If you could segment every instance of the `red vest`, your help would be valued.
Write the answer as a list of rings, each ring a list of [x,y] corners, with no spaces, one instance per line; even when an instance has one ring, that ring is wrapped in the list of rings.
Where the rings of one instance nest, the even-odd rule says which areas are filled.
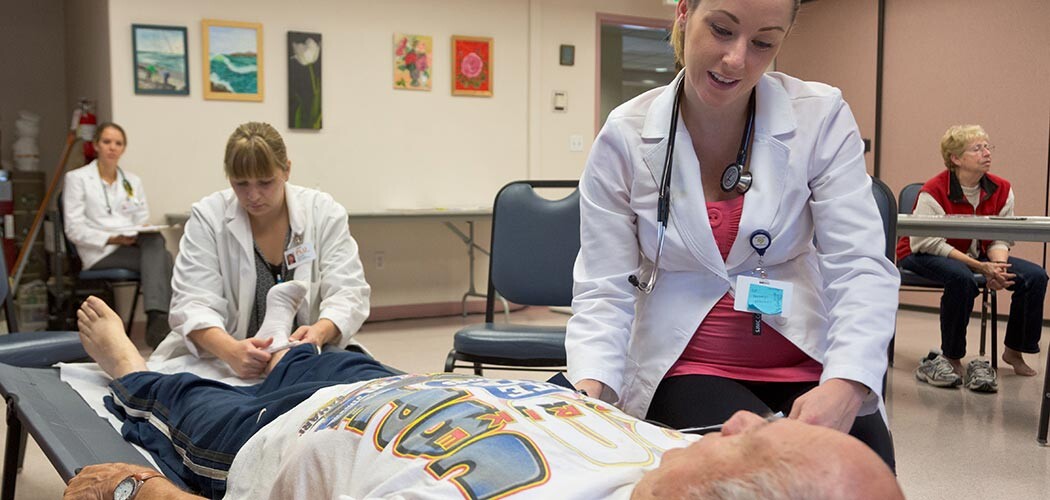
[[[977,215],[981,216],[998,215],[1008,199],[1011,187],[1007,180],[989,173],[985,174],[978,183],[981,189],[980,200],[976,209],[968,201],[956,176],[947,169],[925,182],[919,193],[928,193],[945,210],[946,214],[959,215]],[[898,241],[896,252],[898,263],[911,253],[909,237],[902,237]],[[947,243],[964,254],[969,250],[972,239],[947,239]],[[991,240],[979,240],[978,245],[980,253],[985,255]]]

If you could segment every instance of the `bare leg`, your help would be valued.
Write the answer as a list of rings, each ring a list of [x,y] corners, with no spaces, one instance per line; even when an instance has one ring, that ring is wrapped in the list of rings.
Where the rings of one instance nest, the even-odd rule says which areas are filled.
[[[1035,376],[1038,372],[1025,363],[1021,352],[1006,347],[1003,352],[1002,359],[1004,362],[1009,364],[1014,368],[1016,375],[1027,376]]]
[[[105,372],[115,379],[132,372],[148,370],[145,361],[126,334],[120,317],[99,298],[92,296],[86,299],[77,312],[80,339],[88,355],[96,361]]]

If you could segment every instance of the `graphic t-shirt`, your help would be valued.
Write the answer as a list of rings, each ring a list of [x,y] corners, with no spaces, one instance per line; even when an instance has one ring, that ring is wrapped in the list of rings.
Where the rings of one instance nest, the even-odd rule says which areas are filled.
[[[226,498],[454,499],[537,498],[628,498],[635,484],[647,470],[656,468],[665,450],[687,446],[698,438],[641,422],[604,403],[543,382],[491,379],[453,374],[407,375],[325,388],[260,430],[241,448],[230,470]]]

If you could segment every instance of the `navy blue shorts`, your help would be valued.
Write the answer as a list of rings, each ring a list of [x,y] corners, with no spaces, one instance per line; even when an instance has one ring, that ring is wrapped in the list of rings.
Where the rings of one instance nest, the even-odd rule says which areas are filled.
[[[105,397],[106,407],[123,421],[122,434],[127,441],[140,445],[151,453],[165,475],[181,479],[185,486],[207,497],[220,498],[225,494],[227,473],[235,455],[251,436],[274,419],[299,404],[321,388],[339,384],[352,383],[391,376],[395,373],[367,355],[355,352],[339,351],[318,354],[313,345],[303,345],[291,349],[262,383],[252,386],[232,386],[186,373],[168,375],[152,372],[136,372],[112,381],[109,386],[113,397]]]

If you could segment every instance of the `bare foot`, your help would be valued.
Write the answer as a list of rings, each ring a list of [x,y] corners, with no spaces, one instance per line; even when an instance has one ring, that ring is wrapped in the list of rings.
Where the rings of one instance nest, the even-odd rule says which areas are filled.
[[[1022,376],[1033,376],[1037,375],[1037,371],[1026,364],[1021,353],[1015,350],[1006,347],[1002,356],[1002,360],[1006,363],[1011,365],[1014,369],[1016,374]]]
[[[105,372],[115,379],[133,372],[147,370],[145,361],[124,331],[123,324],[119,316],[99,298],[91,296],[86,299],[77,312],[80,339],[89,356],[96,361]]]

